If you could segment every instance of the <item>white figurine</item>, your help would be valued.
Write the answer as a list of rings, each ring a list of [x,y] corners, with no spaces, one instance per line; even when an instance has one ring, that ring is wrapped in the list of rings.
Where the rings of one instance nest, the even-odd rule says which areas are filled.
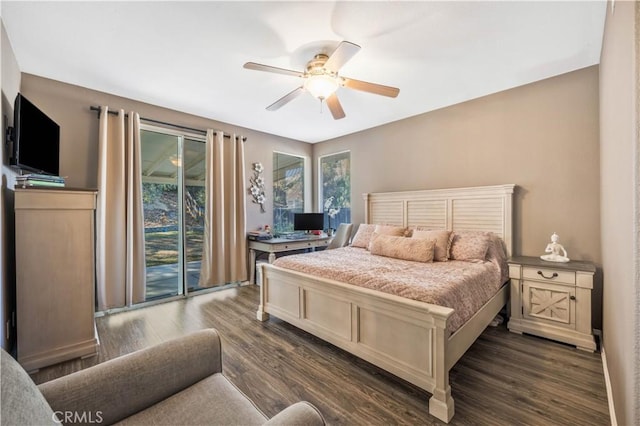
[[[550,254],[540,256],[540,258],[547,261],[558,262],[569,262],[568,254],[562,245],[558,243],[560,237],[554,232],[551,237],[552,242],[547,245],[545,252]],[[562,250],[563,255],[559,254]]]

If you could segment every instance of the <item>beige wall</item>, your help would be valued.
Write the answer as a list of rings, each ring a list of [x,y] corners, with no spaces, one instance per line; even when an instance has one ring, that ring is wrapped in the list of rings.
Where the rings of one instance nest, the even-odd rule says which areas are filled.
[[[639,190],[640,186],[638,128],[638,101],[640,94],[638,56],[640,9],[636,3],[616,1],[614,12],[608,4],[600,68],[600,113],[601,201],[602,261],[604,274],[603,299],[603,345],[610,377],[617,424],[624,425],[640,424],[640,328],[639,317],[640,313],[639,244]]]
[[[352,193],[353,223],[359,223],[364,219],[362,193],[370,192],[474,186],[513,183],[520,187],[515,199],[515,254],[541,255],[553,231],[557,232],[571,257],[600,263],[598,108],[598,68],[591,67],[481,98],[315,145],[314,157],[348,149],[352,154]]]
[[[7,188],[12,188],[15,183],[15,173],[8,166],[8,155],[7,148],[3,142],[0,148],[0,167],[2,183],[2,188],[0,192],[0,324],[0,347],[9,348],[14,340],[14,328],[11,319],[15,304],[15,283],[13,268],[14,261],[13,236],[13,193]],[[0,117],[2,117],[2,141],[4,141],[6,126],[13,126],[13,104],[20,87],[21,75],[12,47],[3,23],[1,23],[1,64],[0,68],[1,78],[1,94]],[[10,330],[7,335],[6,330]]]
[[[515,197],[514,254],[537,256],[542,254],[554,231],[558,233],[571,258],[601,262],[600,239],[598,87],[598,67],[594,66],[545,80],[314,145],[314,162],[319,156],[346,150],[351,150],[352,178],[352,223],[361,223],[364,219],[362,193],[371,192],[459,187],[513,183],[519,186]],[[601,275],[598,271],[593,294],[593,327],[601,330]]]
[[[272,188],[272,152],[279,151],[304,156],[311,157],[313,147],[309,144],[251,130],[156,106],[28,74],[23,74],[21,92],[57,122],[61,126],[60,157],[60,174],[67,177],[67,185],[86,188],[95,188],[97,184],[97,163],[98,121],[96,112],[88,110],[91,105],[107,105],[111,108],[138,111],[141,116],[176,124],[201,129],[211,128],[246,136],[245,153],[247,180],[254,162],[261,162],[265,167],[264,175],[267,189]],[[266,213],[260,214],[258,206],[247,199],[247,228],[252,229],[272,223],[272,206],[271,191],[267,190]]]

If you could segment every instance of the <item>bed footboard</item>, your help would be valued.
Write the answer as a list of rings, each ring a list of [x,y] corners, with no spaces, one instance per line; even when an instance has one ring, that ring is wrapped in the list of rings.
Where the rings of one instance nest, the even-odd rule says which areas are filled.
[[[272,265],[263,264],[263,280],[260,292],[260,305],[257,312],[257,319],[264,322],[271,314],[410,382],[432,394],[429,403],[429,413],[446,423],[453,417],[454,405],[449,384],[449,367],[447,361],[447,321],[453,309],[416,301],[276,267]]]

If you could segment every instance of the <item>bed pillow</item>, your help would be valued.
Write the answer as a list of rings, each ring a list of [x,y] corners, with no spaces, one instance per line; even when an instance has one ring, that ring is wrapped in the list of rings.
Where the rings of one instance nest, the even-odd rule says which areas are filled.
[[[372,254],[377,255],[405,260],[420,262],[432,262],[434,253],[435,241],[432,240],[408,238],[401,236],[395,236],[376,233],[372,236],[369,248]]]
[[[489,245],[491,241],[491,233],[487,232],[473,231],[461,231],[459,232],[455,232],[451,243],[450,258],[454,260],[479,260],[484,261],[486,256]]]
[[[406,228],[400,226],[392,225],[376,225],[374,233],[372,236],[372,241],[376,234],[379,235],[384,235],[400,237],[405,237]],[[370,243],[367,249],[370,250]]]
[[[426,239],[435,241],[434,261],[447,261],[449,257],[453,233],[447,230],[425,230],[415,229],[412,234],[412,238]]]
[[[401,226],[391,225],[376,225],[375,230],[376,233],[384,235],[399,236],[405,236],[406,228]]]
[[[357,232],[352,241],[351,247],[359,247],[369,249],[372,234],[375,232],[386,235],[403,236],[405,232],[405,228],[400,226],[390,225],[362,224],[359,225]]]
[[[500,237],[495,234],[491,233],[490,236],[490,244],[489,244],[486,256],[486,260],[493,263],[500,269],[501,273],[501,282],[506,282],[508,279],[508,267],[506,250],[504,241]]]
[[[353,247],[368,248],[370,243],[371,237],[375,230],[377,225],[371,224],[360,224],[355,235],[352,240],[351,245]]]

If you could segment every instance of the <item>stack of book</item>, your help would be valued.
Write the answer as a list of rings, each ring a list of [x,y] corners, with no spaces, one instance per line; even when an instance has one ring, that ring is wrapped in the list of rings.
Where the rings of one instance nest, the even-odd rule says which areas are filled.
[[[32,174],[27,174],[16,177],[17,184],[16,186],[20,188],[49,187],[65,187],[65,178],[59,176],[42,174],[30,173]]]
[[[269,240],[273,238],[272,234],[270,232],[266,231],[250,231],[246,234],[248,234],[248,239],[251,240],[256,241]]]

